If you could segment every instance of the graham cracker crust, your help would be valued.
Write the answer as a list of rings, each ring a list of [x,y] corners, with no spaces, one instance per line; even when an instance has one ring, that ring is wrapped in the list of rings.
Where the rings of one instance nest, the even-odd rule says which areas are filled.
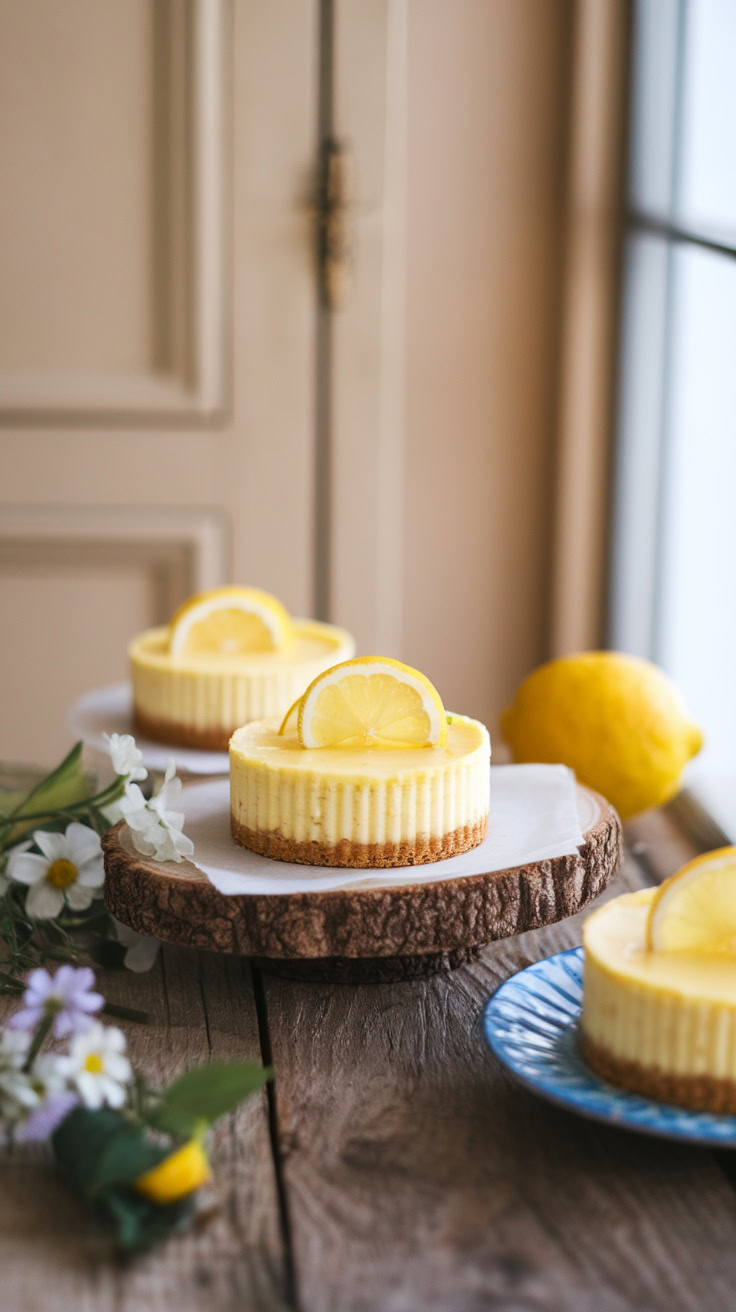
[[[230,738],[239,724],[229,729],[215,728],[203,729],[149,717],[134,706],[134,727],[143,736],[162,743],[213,751],[227,752]]]
[[[487,831],[487,816],[481,821],[466,825],[439,837],[425,836],[417,838],[415,842],[405,841],[398,844],[360,844],[347,839],[340,840],[337,844],[323,844],[316,841],[297,841],[283,836],[279,830],[267,831],[252,830],[238,822],[231,814],[231,833],[236,842],[250,850],[273,859],[293,863],[311,865],[362,868],[388,868],[424,864],[446,859],[476,847],[485,839]]]
[[[694,1110],[722,1114],[736,1114],[736,1081],[709,1076],[681,1075],[616,1057],[580,1031],[580,1047],[583,1058],[590,1067],[609,1082],[654,1100]]]

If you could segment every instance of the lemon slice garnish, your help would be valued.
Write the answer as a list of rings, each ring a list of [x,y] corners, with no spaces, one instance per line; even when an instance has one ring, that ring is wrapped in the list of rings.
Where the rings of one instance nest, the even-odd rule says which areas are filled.
[[[321,674],[309,686],[300,701],[298,719],[298,737],[302,746],[308,748],[335,746],[350,748],[371,746],[381,748],[443,746],[447,739],[447,722],[442,702],[432,683],[419,671],[390,658],[364,657],[344,662]]]
[[[647,947],[654,951],[686,951],[715,954],[728,953],[736,954],[736,847],[731,846],[709,852],[691,861],[659,887],[651,904],[647,924]]]
[[[287,645],[291,635],[291,622],[288,613],[278,600],[264,591],[248,587],[226,586],[195,596],[181,606],[174,616],[170,628],[170,654],[175,659],[196,656],[236,656],[259,651],[278,650]]]
[[[288,727],[294,722],[294,727],[296,727],[298,720],[298,712],[302,698],[300,697],[295,700],[289,708],[283,718],[278,731],[278,735],[284,735]]]

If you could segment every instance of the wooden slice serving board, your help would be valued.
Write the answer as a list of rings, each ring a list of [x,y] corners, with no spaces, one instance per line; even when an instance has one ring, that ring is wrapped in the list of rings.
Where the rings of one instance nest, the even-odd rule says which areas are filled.
[[[223,895],[192,862],[159,863],[136,852],[122,822],[102,838],[106,868],[105,901],[113,916],[135,930],[178,945],[254,957],[272,971],[301,978],[352,982],[416,977],[461,964],[488,942],[553,923],[579,911],[603,890],[618,868],[621,852],[621,824],[615,811],[600,795],[581,789],[587,795],[585,812],[591,816],[582,847],[576,853],[505,870],[402,886],[342,889],[284,894]]]

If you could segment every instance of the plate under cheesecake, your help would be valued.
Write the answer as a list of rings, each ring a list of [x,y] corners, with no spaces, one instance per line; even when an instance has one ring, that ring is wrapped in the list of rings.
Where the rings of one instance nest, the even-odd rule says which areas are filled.
[[[534,963],[507,979],[491,997],[485,1009],[483,1031],[490,1048],[516,1080],[536,1095],[573,1113],[623,1129],[684,1142],[736,1149],[736,1117],[689,1109],[645,1097],[601,1077],[581,1058],[579,1028],[583,988],[583,948],[575,947]]]

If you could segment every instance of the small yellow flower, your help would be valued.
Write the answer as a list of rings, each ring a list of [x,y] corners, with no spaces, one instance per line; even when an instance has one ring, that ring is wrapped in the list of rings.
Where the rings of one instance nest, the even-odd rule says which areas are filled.
[[[175,1202],[193,1192],[209,1181],[211,1174],[208,1161],[200,1141],[194,1138],[161,1162],[158,1166],[138,1177],[132,1186],[140,1193],[162,1206]]]

